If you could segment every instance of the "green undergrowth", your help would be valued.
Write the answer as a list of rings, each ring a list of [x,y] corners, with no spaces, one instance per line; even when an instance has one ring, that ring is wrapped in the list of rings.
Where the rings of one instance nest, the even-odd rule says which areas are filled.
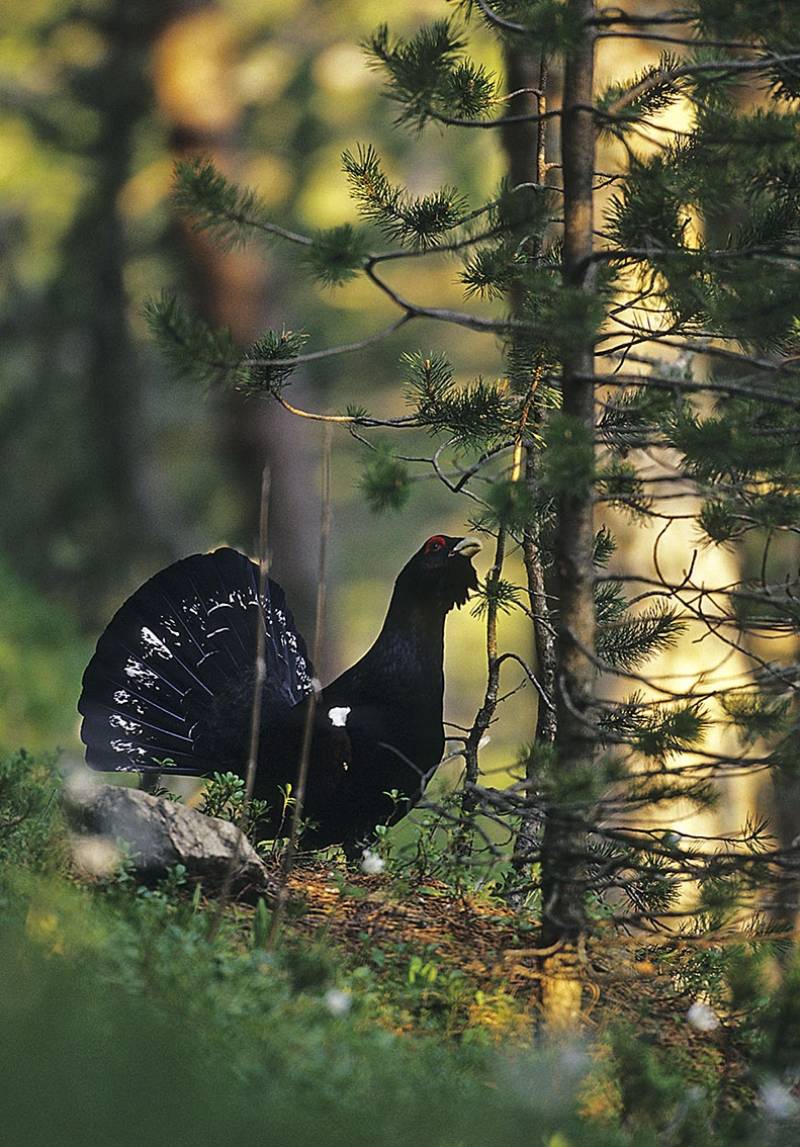
[[[105,879],[79,877],[57,799],[59,783],[51,762],[16,753],[0,762],[0,1120],[4,1142],[16,1144],[217,1144],[236,1141],[304,1147],[315,1140],[329,1147],[410,1144],[420,1147],[639,1147],[784,1143],[798,1130],[791,1095],[782,1081],[800,1057],[797,1004],[761,989],[755,969],[738,965],[739,1004],[750,991],[747,1039],[752,1050],[752,1086],[737,1098],[723,1097],[717,1076],[726,1055],[725,1040],[710,1039],[707,1051],[691,1053],[691,1044],[665,1052],[656,1046],[644,1011],[639,1025],[600,1002],[589,1034],[577,1041],[549,1042],[537,1035],[529,1006],[502,990],[482,991],[464,968],[450,966],[439,950],[398,937],[375,943],[365,934],[349,947],[291,917],[275,952],[265,949],[269,920],[267,908],[231,905],[213,936],[217,905],[176,869],[158,888],[142,888],[125,868]],[[767,1118],[751,1101],[759,1078],[782,1090],[787,1112]]]

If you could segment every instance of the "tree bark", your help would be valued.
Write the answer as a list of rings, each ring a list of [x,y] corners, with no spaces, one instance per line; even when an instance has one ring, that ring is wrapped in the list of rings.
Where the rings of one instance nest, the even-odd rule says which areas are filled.
[[[554,695],[555,644],[549,613],[544,560],[535,531],[527,528],[523,536],[523,553],[529,602],[533,620],[534,665],[545,692],[551,699]],[[505,50],[506,86],[510,94],[508,116],[544,114],[547,108],[548,63],[545,55],[517,42],[509,42]],[[502,138],[511,186],[528,183],[545,184],[547,177],[546,146],[546,120],[509,123],[503,129]],[[530,377],[520,381],[532,395],[525,432],[520,442],[524,459],[524,472],[518,475],[532,489],[537,482],[538,448],[532,443],[533,434],[541,429],[544,413],[534,389],[539,363],[530,363]],[[515,865],[522,869],[534,853],[540,829],[538,808],[534,807],[534,754],[532,750],[527,766],[529,813],[523,816],[515,845]],[[555,711],[536,696],[536,719],[533,745],[552,743],[555,737]],[[525,301],[520,292],[511,290],[511,312],[518,316],[524,315]],[[532,256],[541,255],[541,249],[529,251]]]

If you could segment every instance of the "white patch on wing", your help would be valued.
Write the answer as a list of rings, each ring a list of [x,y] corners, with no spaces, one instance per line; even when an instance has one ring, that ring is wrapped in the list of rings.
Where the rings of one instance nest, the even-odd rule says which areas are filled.
[[[328,716],[333,726],[344,728],[347,722],[347,718],[351,711],[351,707],[332,707],[328,712]]]

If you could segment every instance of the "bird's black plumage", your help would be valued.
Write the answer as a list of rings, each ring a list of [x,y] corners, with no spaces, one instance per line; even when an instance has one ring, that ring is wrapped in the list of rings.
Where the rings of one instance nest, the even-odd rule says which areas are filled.
[[[276,828],[281,805],[279,788],[295,781],[314,672],[280,586],[270,579],[258,610],[258,567],[242,554],[228,548],[178,561],[149,580],[124,603],[107,627],[85,672],[79,707],[89,766],[102,770],[206,775],[214,771],[244,772],[253,694],[256,641],[260,611],[266,631],[266,671],[255,795],[267,801],[275,815],[264,831]],[[322,691],[316,704],[305,810],[308,825],[303,842],[312,847],[342,842],[349,850],[400,809],[414,804],[442,754],[444,739],[442,720],[444,622],[449,609],[463,604],[478,583],[470,559],[479,547],[475,540],[438,535],[428,540],[399,573],[382,630],[366,655]],[[386,792],[396,790],[406,799],[398,807]]]

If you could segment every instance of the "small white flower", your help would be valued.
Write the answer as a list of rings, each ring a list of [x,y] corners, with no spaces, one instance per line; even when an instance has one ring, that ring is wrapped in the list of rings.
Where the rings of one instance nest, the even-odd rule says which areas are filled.
[[[328,717],[334,727],[344,728],[347,722],[347,718],[351,711],[349,706],[341,706],[337,707],[332,707],[328,712]]]
[[[69,803],[80,805],[89,801],[96,792],[97,782],[87,768],[81,764],[74,767],[65,773],[64,788],[64,794]]]
[[[759,1086],[759,1096],[762,1108],[768,1117],[777,1120],[785,1120],[796,1116],[800,1110],[800,1101],[782,1084],[776,1079],[767,1079]]]
[[[367,875],[377,875],[383,872],[385,867],[385,862],[378,854],[369,849],[363,850],[363,858],[361,864],[361,871]]]
[[[694,1001],[688,1010],[687,1015],[687,1021],[691,1027],[700,1032],[710,1032],[716,1030],[720,1025],[720,1021],[714,1009],[709,1005],[700,1001]]]
[[[579,1076],[586,1073],[591,1065],[591,1057],[585,1049],[580,1044],[570,1043],[563,1048],[559,1055],[559,1062],[562,1069],[568,1076]]]
[[[84,837],[73,837],[71,844],[72,858],[77,868],[85,875],[103,878],[111,876],[117,869],[120,863],[120,853],[113,841],[107,837],[96,835]]]
[[[350,1010],[352,1003],[352,998],[349,992],[333,988],[326,991],[324,998],[324,1004],[330,1014],[337,1017],[346,1015]]]

